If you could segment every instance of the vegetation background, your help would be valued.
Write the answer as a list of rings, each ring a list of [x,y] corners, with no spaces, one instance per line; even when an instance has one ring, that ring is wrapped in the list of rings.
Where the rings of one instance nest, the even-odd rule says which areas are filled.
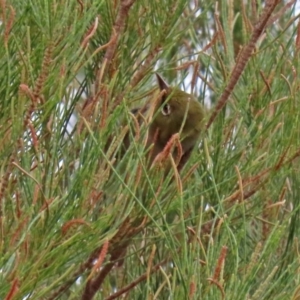
[[[299,73],[300,27],[294,1],[265,1],[105,0],[1,0],[0,87],[0,174],[1,178],[0,261],[0,299],[212,299],[300,299],[299,248],[300,187],[299,166],[300,147],[299,130]],[[197,96],[208,108],[208,125],[196,150],[180,176],[175,171],[162,181],[162,168],[146,169],[143,146],[147,125],[139,127],[129,109],[155,100],[155,70],[172,85],[178,85]],[[132,143],[125,155],[120,155],[121,140],[129,130]]]

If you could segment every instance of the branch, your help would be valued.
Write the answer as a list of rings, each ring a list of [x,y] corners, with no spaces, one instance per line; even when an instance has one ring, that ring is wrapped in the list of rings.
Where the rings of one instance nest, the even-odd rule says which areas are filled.
[[[236,64],[232,72],[228,83],[215,108],[206,126],[207,130],[209,128],[228,100],[234,88],[242,74],[248,62],[255,47],[256,43],[264,30],[270,18],[272,13],[276,7],[280,0],[274,0],[272,1],[268,1],[264,9],[261,17],[258,21],[254,28],[251,38],[248,44],[244,48],[241,53],[240,58]]]

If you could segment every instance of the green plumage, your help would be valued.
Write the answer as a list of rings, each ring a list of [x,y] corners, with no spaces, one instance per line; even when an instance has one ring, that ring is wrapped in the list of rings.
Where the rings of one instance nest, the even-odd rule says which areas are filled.
[[[166,92],[161,101],[155,108],[154,114],[154,118],[150,126],[147,144],[149,146],[153,144],[152,156],[151,161],[162,151],[172,136],[173,135],[181,131],[180,137],[183,154],[179,163],[178,168],[180,170],[188,160],[194,147],[199,139],[201,132],[204,127],[205,113],[205,109],[197,100],[194,96],[177,88],[169,87],[163,79],[156,73],[160,91],[165,90]]]
[[[166,91],[160,102],[156,104],[152,120],[149,127],[147,143],[147,148],[151,147],[149,162],[150,165],[158,154],[162,152],[170,139],[175,133],[180,133],[180,140],[182,148],[182,156],[178,165],[178,170],[182,169],[190,156],[194,147],[198,141],[205,124],[204,123],[206,114],[204,108],[197,100],[194,96],[175,87],[176,88],[169,87],[163,79],[157,74],[156,74],[160,91]],[[131,112],[136,115],[140,124],[144,121],[143,120],[140,115],[146,115],[149,107],[147,106],[141,109],[135,109]],[[125,151],[129,148],[130,144],[129,133],[125,137],[123,142]]]

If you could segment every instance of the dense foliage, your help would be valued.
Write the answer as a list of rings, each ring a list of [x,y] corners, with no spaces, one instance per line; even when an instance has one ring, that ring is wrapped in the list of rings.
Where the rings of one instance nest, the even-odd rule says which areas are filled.
[[[300,152],[299,125],[299,73],[300,27],[294,1],[249,1],[121,0],[0,0],[0,75],[0,179],[0,299],[115,299],[119,294],[128,299],[300,299],[299,258],[299,216],[300,194],[299,160]],[[157,95],[154,71],[166,78],[170,84],[191,92],[207,107],[207,129],[203,131],[201,142],[182,172],[178,174],[175,168],[164,178],[163,162],[148,168],[145,158],[145,142],[148,123],[138,124],[130,109],[155,101]],[[122,139],[128,132],[131,143],[125,154],[122,150]]]

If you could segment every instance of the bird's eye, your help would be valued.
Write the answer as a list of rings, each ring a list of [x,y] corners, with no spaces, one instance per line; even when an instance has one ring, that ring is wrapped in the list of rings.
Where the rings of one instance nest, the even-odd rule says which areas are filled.
[[[161,110],[161,111],[164,116],[166,116],[170,115],[171,111],[171,106],[167,103],[165,104],[164,104]]]

